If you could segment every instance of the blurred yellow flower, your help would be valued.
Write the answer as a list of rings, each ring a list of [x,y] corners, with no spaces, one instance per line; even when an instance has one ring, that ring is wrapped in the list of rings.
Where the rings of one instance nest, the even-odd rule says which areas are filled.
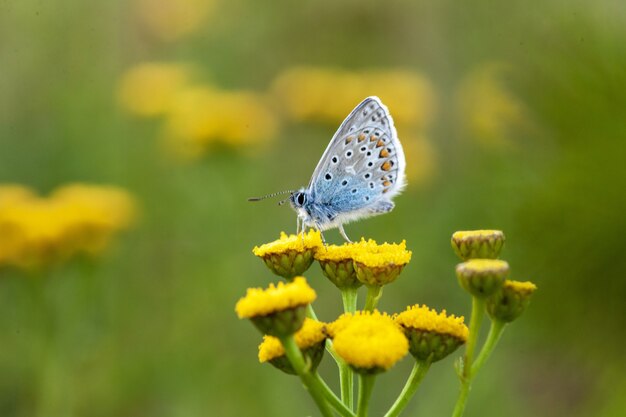
[[[105,249],[116,232],[128,228],[133,222],[135,215],[135,202],[125,190],[113,187],[105,187],[74,184],[59,189],[46,198],[40,198],[26,188],[0,187],[0,264],[27,269],[39,268],[51,263],[65,260],[77,254],[97,255]]]
[[[478,141],[486,146],[502,146],[510,144],[511,136],[514,130],[527,124],[527,119],[522,102],[505,87],[502,77],[507,67],[504,63],[489,62],[481,65],[472,71],[462,80],[457,93],[457,102],[461,120],[465,126]]]
[[[297,67],[285,71],[276,78],[273,85],[273,91],[291,117],[297,120],[310,120],[336,124],[345,118],[354,105],[367,96],[376,95],[388,106],[396,124],[424,127],[432,120],[435,109],[435,98],[434,91],[429,81],[419,73],[411,71],[398,69],[354,72],[331,68]]]
[[[159,39],[166,41],[172,41],[194,32],[201,28],[212,15],[216,5],[216,0],[178,0],[174,1],[166,0],[134,0],[135,12],[138,19],[149,32]]]
[[[416,186],[428,184],[436,174],[437,168],[437,157],[436,150],[430,140],[422,135],[413,135],[405,133],[408,129],[404,129],[398,132],[400,138],[407,162],[406,171],[406,175],[408,182],[411,186]]]
[[[186,88],[179,92],[174,99],[168,117],[166,131],[166,143],[170,149],[181,156],[191,158],[199,156],[214,142],[219,142],[232,146],[239,146],[263,142],[274,137],[278,129],[278,122],[263,96],[250,91],[228,91],[218,90],[205,85]]]
[[[160,116],[166,114],[171,108],[175,96],[189,81],[191,69],[184,64],[153,62],[147,62],[135,66],[126,71],[119,82],[118,93],[118,99],[123,108],[135,115],[146,117]]]

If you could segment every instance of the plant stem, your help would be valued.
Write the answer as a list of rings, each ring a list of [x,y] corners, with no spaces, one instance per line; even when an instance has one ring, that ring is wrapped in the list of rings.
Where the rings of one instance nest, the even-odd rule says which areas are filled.
[[[324,417],[333,417],[333,412],[330,406],[326,400],[323,392],[323,388],[317,379],[311,373],[303,357],[301,352],[296,343],[293,334],[280,339],[285,351],[287,357],[317,405],[320,411]]]
[[[314,320],[318,320],[315,312],[311,304],[308,304],[306,308],[306,315],[310,318]]]
[[[430,367],[431,363],[430,361],[422,361],[416,360],[413,369],[402,391],[390,409],[385,415],[385,417],[395,417],[400,415],[400,414],[408,404]]]
[[[359,395],[357,413],[357,417],[366,417],[368,414],[369,404],[376,376],[377,375],[373,375],[359,374]]]
[[[353,313],[356,311],[358,293],[357,292],[358,288],[352,287],[341,288],[342,299],[343,301],[344,312]]]
[[[461,376],[461,386],[459,395],[452,417],[462,417],[473,377],[472,370],[473,357],[480,329],[481,324],[484,314],[484,308],[485,300],[473,296],[472,303],[472,308],[468,341],[466,345],[466,350],[463,362]]]
[[[348,408],[342,401],[338,399],[322,378],[320,377],[318,373],[315,373],[314,376],[318,381],[323,388],[323,393],[328,402],[344,417],[356,417],[353,411]]]
[[[471,374],[476,375],[490,356],[498,342],[505,328],[507,323],[499,320],[492,320],[490,330],[484,345],[483,346],[473,365],[472,364]]]
[[[351,368],[343,361],[340,364],[338,361],[341,391],[341,398],[343,402],[350,410],[354,410],[353,372]],[[353,313],[356,311],[357,301],[357,288],[353,287],[345,287],[341,291],[344,309],[344,312]]]
[[[364,309],[366,311],[373,311],[377,306],[379,300],[382,295],[382,291],[383,287],[378,285],[368,286],[368,290],[367,294],[366,303]]]

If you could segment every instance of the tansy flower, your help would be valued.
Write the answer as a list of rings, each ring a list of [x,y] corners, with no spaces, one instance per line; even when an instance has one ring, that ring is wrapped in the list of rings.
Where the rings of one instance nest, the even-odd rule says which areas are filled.
[[[317,367],[322,359],[325,348],[325,344],[326,334],[323,332],[325,324],[318,321],[306,318],[301,329],[295,333],[295,341],[305,357],[309,361],[311,370],[314,371]],[[262,342],[259,346],[258,358],[261,363],[268,362],[277,368],[289,374],[296,374],[296,372],[287,358],[286,359],[285,351],[279,339],[272,336],[265,335]]]
[[[537,288],[535,284],[529,281],[525,282],[506,280],[501,289],[489,298],[486,305],[488,313],[494,320],[498,320],[506,323],[511,322],[520,316],[525,310],[529,304],[531,295],[535,292]]]
[[[174,63],[147,62],[135,66],[126,71],[120,81],[118,89],[118,98],[124,109],[135,115],[146,117],[152,117],[166,114],[170,110],[175,97],[178,93],[189,81],[191,69],[185,65]]]
[[[373,312],[358,312],[354,314],[344,314],[335,322],[330,325],[328,329],[333,338],[333,346],[337,354],[343,359],[357,372],[365,374],[373,374],[384,371],[390,368],[398,361],[405,356],[408,351],[408,341],[398,326],[389,315]]]
[[[466,260],[474,258],[486,258],[493,259],[497,258],[505,242],[505,237],[502,231],[496,230],[476,230],[472,231],[458,231],[453,234],[451,240],[451,244],[455,252],[462,260]]]
[[[456,266],[456,272],[460,285],[474,296],[481,298],[485,298],[495,293],[501,288],[503,283],[509,272],[509,266],[507,262],[501,260],[485,259],[471,259]]]
[[[354,266],[358,280],[369,286],[381,286],[393,282],[399,275],[411,258],[412,253],[406,249],[406,242],[403,241],[399,244],[378,244],[373,240],[365,241],[363,238],[354,248],[353,252]]]
[[[272,272],[289,280],[296,276],[300,275],[308,269],[313,261],[316,251],[323,247],[320,232],[312,229],[307,233],[287,236],[283,231],[280,235],[280,239],[254,248],[253,253],[262,259],[266,265]]]
[[[249,318],[258,329],[264,334],[280,337],[295,333],[302,326],[305,316],[305,307],[316,299],[316,294],[303,277],[297,277],[290,283],[279,282],[276,286],[272,283],[267,289],[255,288],[249,288],[246,295],[237,302],[235,310],[239,318]]]
[[[464,324],[464,317],[447,316],[444,309],[440,314],[426,306],[413,305],[409,307],[403,312],[395,316],[396,323],[400,325],[409,341],[409,349],[412,355],[418,360],[434,362],[443,359],[467,341],[469,330]]]
[[[345,243],[341,246],[333,245],[329,245],[323,249],[315,252],[314,256],[320,265],[324,275],[336,286],[341,289],[350,287],[355,288],[363,285],[357,279],[353,264],[353,259],[355,255],[355,251],[358,251],[359,243]]]

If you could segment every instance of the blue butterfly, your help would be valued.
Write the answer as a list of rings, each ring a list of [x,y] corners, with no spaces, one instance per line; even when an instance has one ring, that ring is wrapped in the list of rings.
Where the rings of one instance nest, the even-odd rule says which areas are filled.
[[[389,212],[395,207],[392,198],[399,194],[406,185],[404,153],[391,117],[387,108],[378,97],[373,96],[367,98],[357,105],[343,122],[331,140],[314,171],[308,186],[295,191],[286,191],[291,194],[288,199],[292,208],[297,212],[297,234],[307,227],[313,227],[321,231],[337,227],[345,240],[350,241],[343,227],[346,223],[364,218]],[[260,200],[253,197],[252,201]]]

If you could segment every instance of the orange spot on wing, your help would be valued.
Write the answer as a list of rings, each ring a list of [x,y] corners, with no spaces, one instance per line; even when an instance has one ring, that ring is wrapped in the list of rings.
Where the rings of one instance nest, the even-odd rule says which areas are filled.
[[[380,158],[385,158],[389,156],[389,152],[385,149],[381,150],[381,151],[379,155]]]
[[[386,162],[382,164],[381,169],[385,171],[389,171],[391,169],[392,165],[391,161],[386,161]]]
[[[346,138],[345,143],[346,145],[350,143],[354,140],[354,136],[350,136]]]
[[[376,145],[376,147],[380,147],[384,146],[384,143],[382,139],[378,141]]]
[[[383,184],[384,187],[387,187],[392,184],[391,183],[390,181],[384,181]]]
[[[370,138],[370,142],[373,142],[377,140],[378,139],[375,135],[371,135]]]
[[[365,140],[366,136],[366,135],[362,133],[358,135],[358,142],[361,142]]]

